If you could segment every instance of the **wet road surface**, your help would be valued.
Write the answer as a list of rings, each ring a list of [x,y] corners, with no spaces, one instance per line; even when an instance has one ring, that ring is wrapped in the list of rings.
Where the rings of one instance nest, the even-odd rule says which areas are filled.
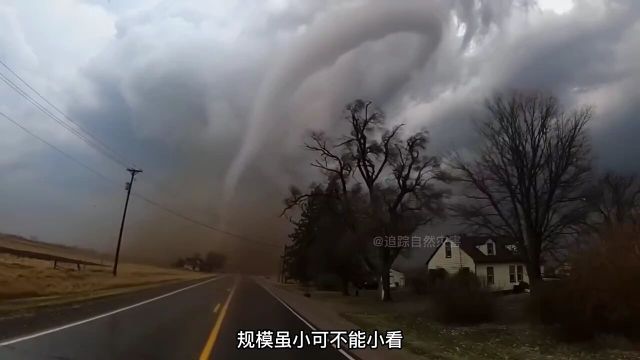
[[[67,308],[26,318],[19,318],[0,321],[0,359],[215,359],[347,359],[351,356],[331,347],[323,348],[307,346],[297,349],[238,349],[238,331],[245,330],[257,331],[262,330],[280,331],[287,330],[293,334],[302,331],[310,331],[309,325],[251,278],[230,275],[198,282],[185,283],[109,299],[103,299],[87,305]]]

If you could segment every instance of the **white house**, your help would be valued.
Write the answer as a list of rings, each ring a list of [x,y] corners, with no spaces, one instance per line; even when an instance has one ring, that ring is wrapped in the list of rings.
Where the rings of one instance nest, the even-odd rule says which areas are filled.
[[[452,274],[464,269],[474,272],[482,282],[492,290],[497,291],[511,290],[521,282],[530,283],[526,271],[526,264],[522,254],[518,253],[517,247],[514,242],[504,238],[473,236],[463,236],[456,239],[448,237],[438,246],[426,263],[428,269],[436,269],[441,268]]]
[[[405,285],[405,277],[403,273],[392,268],[391,270],[390,268],[390,286],[393,288],[397,288],[404,287]]]

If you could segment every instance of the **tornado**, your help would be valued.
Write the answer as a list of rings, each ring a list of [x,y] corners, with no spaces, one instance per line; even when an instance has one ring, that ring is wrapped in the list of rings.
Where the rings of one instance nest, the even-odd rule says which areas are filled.
[[[344,54],[367,42],[378,40],[396,33],[413,33],[425,37],[433,44],[427,57],[431,57],[441,40],[445,15],[443,9],[435,2],[415,0],[405,1],[376,1],[363,3],[357,6],[342,7],[325,14],[309,26],[306,30],[281,56],[267,74],[259,89],[252,111],[246,136],[225,177],[223,203],[228,204],[234,196],[238,182],[249,164],[270,134],[270,129],[282,128],[282,126],[296,126],[297,119],[286,116],[283,110],[287,108],[289,100],[304,81],[313,74],[332,65]]]

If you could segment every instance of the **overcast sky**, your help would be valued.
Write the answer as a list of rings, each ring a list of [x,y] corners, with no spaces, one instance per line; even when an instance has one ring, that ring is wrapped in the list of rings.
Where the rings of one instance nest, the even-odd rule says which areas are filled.
[[[277,217],[289,184],[306,185],[310,177],[307,155],[301,150],[302,138],[308,129],[334,130],[340,126],[343,106],[357,97],[374,100],[387,114],[391,123],[405,123],[412,127],[425,126],[431,133],[434,151],[441,153],[462,149],[473,151],[474,135],[469,122],[482,113],[483,100],[494,92],[513,89],[550,91],[559,97],[567,109],[590,104],[596,111],[590,127],[599,166],[624,171],[640,171],[640,13],[640,2],[633,0],[459,1],[312,0],[249,0],[227,1],[183,0],[58,0],[54,1],[4,0],[0,5],[0,58],[72,119],[144,170],[134,188],[146,196],[200,220],[258,239],[282,245],[286,238],[287,222]],[[95,152],[0,81],[0,109],[27,128],[109,178],[112,184],[63,156],[0,117],[0,231],[38,237],[43,240],[111,250],[115,244],[128,173],[121,166]],[[127,231],[126,252],[165,258],[208,248],[259,254],[276,250],[255,246],[238,246],[239,240],[206,231],[133,199]],[[0,72],[17,82],[4,67]]]

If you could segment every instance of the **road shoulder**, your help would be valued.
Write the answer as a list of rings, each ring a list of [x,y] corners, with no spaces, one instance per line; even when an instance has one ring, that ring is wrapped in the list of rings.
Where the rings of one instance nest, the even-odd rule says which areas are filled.
[[[348,330],[360,329],[360,327],[346,320],[333,308],[328,306],[324,303],[311,298],[307,298],[297,291],[284,288],[272,280],[257,277],[256,281],[274,295],[285,303],[301,316],[317,328],[323,330]],[[416,360],[423,359],[405,350],[391,350],[384,348],[376,349],[358,349],[350,350],[354,355],[364,360]],[[378,329],[383,331],[388,329]]]
[[[34,308],[14,313],[3,314],[0,318],[0,341],[23,336],[33,333],[79,321],[147,300],[196,284],[215,278],[222,278],[213,276],[207,278],[178,281],[150,286],[134,291],[107,295],[74,302]]]

